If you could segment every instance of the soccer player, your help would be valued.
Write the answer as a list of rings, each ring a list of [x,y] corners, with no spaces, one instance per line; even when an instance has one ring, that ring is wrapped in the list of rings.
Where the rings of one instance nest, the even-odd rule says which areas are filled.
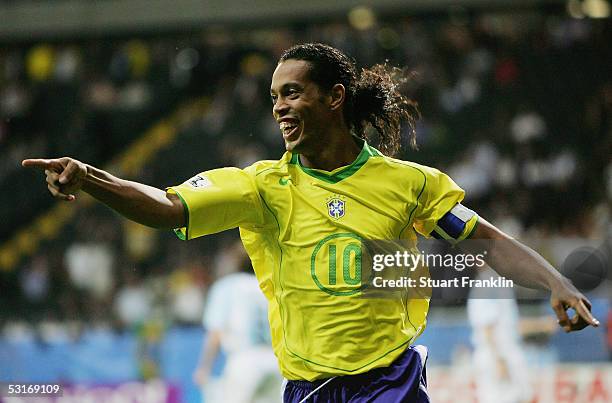
[[[467,302],[467,309],[468,319],[472,328],[473,357],[476,391],[479,403],[522,403],[531,402],[533,393],[524,348],[522,344],[518,305],[513,292],[509,289],[505,289],[494,299],[478,296],[479,289],[472,289]],[[489,270],[485,270],[478,275],[483,278],[494,274]]]
[[[222,401],[230,403],[247,403],[264,397],[270,402],[278,400],[278,389],[281,383],[274,355],[270,343],[270,334],[267,322],[267,302],[261,292],[250,263],[242,262],[239,271],[224,276],[215,282],[209,289],[203,320],[203,324],[207,331],[198,366],[194,374],[194,380],[202,387],[203,403]],[[219,380],[211,380],[212,366],[222,350],[226,355],[226,363]],[[237,253],[246,255],[240,244],[238,249],[232,249]],[[245,371],[249,368],[257,368],[257,371]]]
[[[323,44],[301,44],[284,51],[273,74],[270,91],[273,116],[278,122],[287,152],[277,161],[260,161],[245,169],[225,168],[202,172],[180,185],[164,190],[122,179],[71,158],[25,160],[22,165],[44,168],[49,190],[55,197],[71,202],[80,188],[133,221],[159,228],[175,228],[179,237],[186,240],[239,226],[242,241],[250,257],[261,289],[268,300],[272,343],[285,383],[283,395],[286,402],[407,402],[427,402],[425,369],[426,349],[411,346],[425,326],[429,298],[395,299],[361,298],[361,239],[416,239],[416,232],[457,242],[467,237],[507,241],[486,259],[497,272],[525,286],[550,290],[552,306],[562,327],[568,332],[599,324],[591,314],[589,301],[539,255],[517,242],[461,204],[464,193],[448,176],[433,168],[391,158],[399,146],[401,121],[414,125],[415,105],[399,93],[395,71],[380,65],[358,72],[354,62],[339,50]],[[370,146],[371,125],[379,141],[380,151]],[[566,311],[571,307],[577,313],[570,319]],[[412,129],[410,142],[416,142]]]

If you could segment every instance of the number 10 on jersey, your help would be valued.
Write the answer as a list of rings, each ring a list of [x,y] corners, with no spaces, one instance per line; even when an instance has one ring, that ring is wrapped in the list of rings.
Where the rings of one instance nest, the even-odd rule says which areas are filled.
[[[361,238],[353,233],[341,233],[329,235],[318,243],[314,249],[311,258],[311,277],[320,290],[332,295],[339,296],[348,296],[358,293],[361,287],[362,261]]]

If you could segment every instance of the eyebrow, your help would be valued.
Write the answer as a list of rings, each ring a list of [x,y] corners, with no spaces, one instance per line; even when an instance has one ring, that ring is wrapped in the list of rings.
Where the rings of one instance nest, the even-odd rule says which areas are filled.
[[[297,82],[293,81],[291,82],[289,82],[282,85],[279,91],[280,92],[284,92],[282,91],[289,89],[287,88],[292,88],[296,87],[301,89],[302,87],[303,89],[303,85]],[[275,93],[274,89],[270,88],[270,92],[271,94]]]

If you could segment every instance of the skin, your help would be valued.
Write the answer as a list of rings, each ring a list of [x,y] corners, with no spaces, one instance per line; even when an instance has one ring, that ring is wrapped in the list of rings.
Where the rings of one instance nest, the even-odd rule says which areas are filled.
[[[192,375],[194,383],[200,386],[200,387],[205,386],[209,379],[211,374],[214,362],[221,349],[222,332],[216,330],[212,330],[208,332],[201,349],[201,354],[198,366]]]
[[[273,74],[270,92],[273,103],[273,115],[277,122],[290,121],[298,124],[296,132],[284,137],[286,150],[300,154],[300,162],[307,167],[330,171],[353,162],[361,149],[353,140],[343,117],[346,92],[343,85],[337,84],[325,91],[309,78],[309,62],[297,60],[287,60],[278,64]],[[92,166],[68,157],[56,159],[27,159],[22,162],[23,167],[32,167],[44,170],[48,188],[52,195],[61,200],[74,201],[77,190],[82,190],[126,217],[139,223],[157,228],[177,228],[185,226],[185,218],[182,204],[177,196],[147,185],[121,179]],[[558,319],[559,325],[567,332],[579,330],[589,325],[596,327],[600,324],[591,314],[589,301],[564,277],[536,252],[513,239],[485,220],[481,218],[472,239],[503,240],[488,256],[487,261],[497,272],[523,286],[551,291],[551,305]],[[572,318],[568,318],[567,311],[571,307],[577,312]]]
[[[76,193],[81,189],[101,202],[112,208],[124,216],[134,221],[154,228],[165,229],[179,228],[185,225],[184,209],[178,196],[166,192],[160,189],[143,184],[118,178],[107,172],[69,157],[53,159],[27,159],[22,162],[22,166],[36,168],[44,170],[46,177],[47,187],[51,194],[58,199],[70,202],[76,200]]]
[[[470,239],[477,240],[491,240],[496,241],[493,248],[481,245],[480,250],[488,250],[486,261],[498,274],[514,280],[519,285],[529,288],[551,290],[550,304],[558,319],[558,323],[565,332],[580,330],[590,325],[595,327],[599,326],[599,321],[593,317],[590,311],[591,303],[583,294],[578,291],[570,281],[561,274],[541,256],[530,248],[514,239],[484,219],[480,216],[477,228]],[[567,314],[568,308],[573,308],[577,313],[570,319]],[[469,244],[477,248],[477,245]]]
[[[345,99],[345,87],[341,84],[335,84],[330,91],[323,90],[309,78],[310,62],[292,59],[279,63],[273,74],[270,92],[273,103],[273,117],[280,124],[284,119],[298,123],[297,132],[288,138],[284,137],[286,150],[300,154],[300,162],[307,167],[330,171],[342,166],[349,165],[353,162],[361,150],[353,139],[349,128],[346,124],[343,117],[343,107]]]

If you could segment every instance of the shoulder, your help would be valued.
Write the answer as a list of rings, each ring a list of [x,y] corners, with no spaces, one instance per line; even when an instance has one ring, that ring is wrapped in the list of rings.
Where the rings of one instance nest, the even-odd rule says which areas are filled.
[[[399,182],[401,183],[405,181],[415,182],[424,184],[429,181],[445,175],[445,174],[436,168],[409,161],[391,157],[380,154],[372,157],[373,167],[376,168],[383,169],[386,176],[396,177]]]
[[[250,177],[258,190],[260,194],[266,190],[269,190],[270,186],[278,184],[280,178],[290,176],[289,171],[289,166],[291,162],[291,153],[287,152],[278,160],[265,160],[259,161],[246,168],[244,170]]]
[[[266,175],[272,174],[279,171],[286,171],[289,163],[291,159],[291,153],[287,152],[278,160],[264,160],[258,161],[249,166],[244,169],[244,171],[254,178],[259,178]]]
[[[409,171],[414,171],[422,173],[424,175],[432,175],[441,174],[441,171],[436,168],[424,165],[414,162],[386,156],[381,156],[383,161],[390,166],[396,167],[396,169],[401,169]]]

